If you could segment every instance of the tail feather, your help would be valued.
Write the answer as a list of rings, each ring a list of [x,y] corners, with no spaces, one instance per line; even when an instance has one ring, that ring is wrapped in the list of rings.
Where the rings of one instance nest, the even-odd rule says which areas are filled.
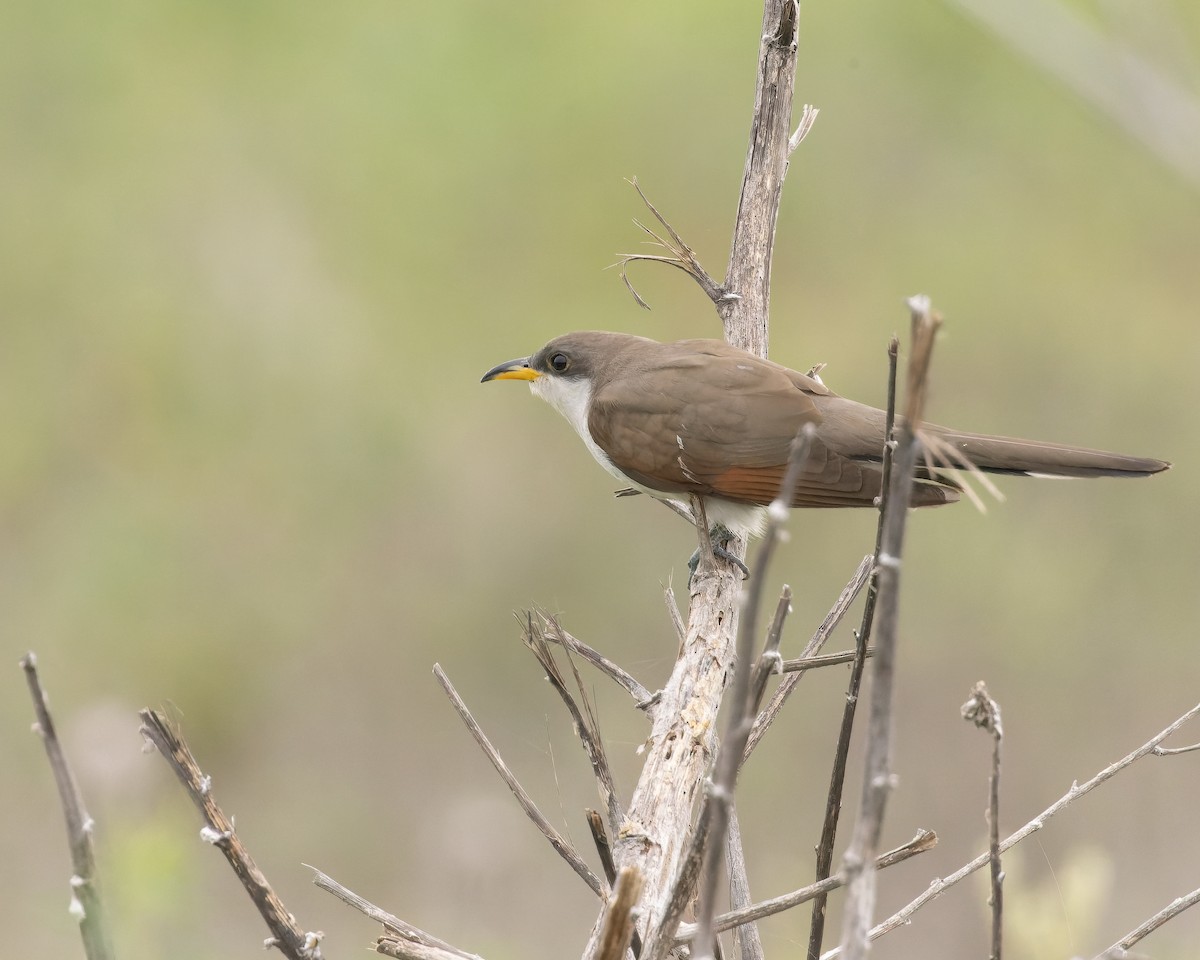
[[[1169,462],[1065,445],[1012,438],[959,432],[927,424],[921,427],[954,447],[981,470],[992,473],[1054,477],[1132,477],[1153,475],[1171,467]]]

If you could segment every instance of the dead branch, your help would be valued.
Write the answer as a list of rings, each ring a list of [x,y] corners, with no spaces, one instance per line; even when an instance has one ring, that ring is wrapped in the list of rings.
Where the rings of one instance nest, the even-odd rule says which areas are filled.
[[[940,317],[931,311],[928,297],[913,297],[909,301],[913,324],[913,348],[908,367],[907,414],[895,454],[876,573],[878,594],[879,624],[868,727],[866,767],[858,817],[850,847],[845,856],[845,866],[851,876],[843,925],[842,946],[850,960],[862,960],[866,953],[875,897],[874,855],[880,839],[887,798],[893,784],[890,762],[893,717],[892,702],[898,629],[900,566],[908,508],[919,444],[915,432],[922,419],[929,365]]]
[[[596,960],[622,960],[626,953],[636,932],[634,924],[634,910],[642,888],[641,878],[635,867],[623,867],[619,874],[602,923],[599,950]]]
[[[730,809],[725,855],[726,868],[729,880],[731,910],[744,909],[752,905],[745,855],[741,838],[740,825],[736,804]],[[740,960],[763,960],[764,954],[761,938],[755,923],[749,922],[736,927],[735,932]]]
[[[1096,957],[1095,960],[1126,960],[1129,948],[1176,916],[1200,902],[1200,887],[1190,893],[1178,898],[1148,919]]]
[[[634,677],[614,662],[565,630],[555,618],[541,610],[536,611],[542,626],[541,633],[545,640],[558,644],[582,657],[629,692],[639,709],[649,709],[653,703],[653,694]]]
[[[491,763],[515,797],[525,813],[558,853],[601,899],[606,895],[605,886],[594,874],[570,843],[553,827],[518,781],[484,733],[438,663],[433,672],[462,720]]]
[[[113,952],[105,921],[96,873],[93,838],[94,822],[86,810],[81,792],[60,742],[37,671],[37,657],[29,651],[20,661],[32,699],[36,718],[33,728],[41,737],[57,787],[65,821],[73,872],[70,879],[71,895],[69,913],[79,924],[86,957],[90,960],[111,960]]]
[[[721,932],[780,913],[844,886],[848,878],[846,871],[840,871],[827,878],[780,896],[766,900],[743,909],[729,911],[714,918],[714,928],[716,932]],[[937,845],[937,835],[931,831],[919,830],[912,840],[901,846],[879,856],[875,863],[877,869],[884,869],[932,849]],[[682,924],[677,935],[677,942],[687,942],[694,934],[694,924]]]
[[[212,795],[211,778],[203,774],[182,736],[156,711],[144,709],[139,712],[142,734],[168,762],[205,821],[200,833],[201,839],[220,849],[273,934],[264,944],[275,947],[291,960],[321,960],[321,932],[304,932],[273,890],[235,832],[233,821],[220,808]]]
[[[1035,817],[1000,843],[1001,854],[1044,827],[1049,820],[1076,800],[1090,792],[1145,756],[1153,754],[1155,747],[1200,714],[1200,703],[1198,703],[1163,730],[1129,754],[1105,768],[1081,785],[1076,781],[1065,794]],[[915,912],[970,875],[990,861],[990,852],[985,852],[945,878],[934,880],[924,892],[884,921],[871,929],[868,939],[873,940],[902,926],[907,926]],[[822,955],[821,960],[831,960],[841,954],[841,948],[835,948]]]
[[[563,701],[572,719],[572,724],[592,767],[600,797],[607,813],[609,829],[615,834],[620,828],[622,814],[610,765],[604,747],[597,716],[567,644],[563,641],[562,646],[573,676],[578,697],[571,694],[547,641],[546,633],[535,629],[532,615],[527,614],[524,624],[523,640],[545,672],[547,679]],[[558,632],[558,624],[554,618],[549,618],[550,632]]]
[[[859,656],[858,651],[848,650],[837,653],[791,659],[781,661],[779,667],[779,673],[803,672],[814,669],[851,663]],[[865,651],[865,658],[869,659],[875,655],[875,648],[869,646]]]
[[[482,960],[477,955],[463,951],[446,942],[411,925],[367,900],[339,883],[317,868],[309,866],[314,874],[313,880],[314,884],[383,926],[393,935],[388,940],[399,940],[435,951],[440,951],[439,956],[450,956],[463,960]]]

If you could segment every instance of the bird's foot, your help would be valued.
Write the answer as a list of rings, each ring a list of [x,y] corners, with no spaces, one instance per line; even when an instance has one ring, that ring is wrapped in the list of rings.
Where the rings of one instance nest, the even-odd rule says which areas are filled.
[[[722,524],[717,523],[709,531],[711,549],[714,556],[727,562],[741,570],[743,580],[748,580],[750,576],[750,571],[744,562],[726,547],[733,538],[733,534]],[[688,562],[689,575],[688,582],[689,589],[698,567],[700,559],[700,549],[696,548]]]

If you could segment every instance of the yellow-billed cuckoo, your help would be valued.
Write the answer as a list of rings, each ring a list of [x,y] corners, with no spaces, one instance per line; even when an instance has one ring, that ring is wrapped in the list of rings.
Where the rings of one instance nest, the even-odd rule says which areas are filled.
[[[660,499],[686,501],[691,493],[704,497],[708,519],[743,537],[760,531],[766,506],[778,495],[794,438],[806,423],[814,424],[815,432],[791,505],[799,507],[864,507],[873,505],[881,491],[885,412],[834,394],[820,380],[755,356],[717,340],[691,339],[665,343],[613,332],[575,332],[556,338],[532,356],[503,363],[488,371],[481,380],[522,380],[568,419],[598,463],[624,483]],[[920,430],[949,444],[978,469],[993,473],[1051,477],[1146,476],[1169,468],[1168,462],[1056,444],[960,432],[927,423]],[[919,467],[910,506],[930,506],[958,500],[955,482]]]

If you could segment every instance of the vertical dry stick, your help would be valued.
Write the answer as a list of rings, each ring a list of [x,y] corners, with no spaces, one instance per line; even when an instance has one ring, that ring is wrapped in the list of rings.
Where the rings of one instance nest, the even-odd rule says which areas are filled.
[[[65,819],[73,869],[70,885],[72,893],[69,912],[78,922],[87,960],[108,960],[113,954],[103,915],[95,871],[93,840],[93,821],[86,811],[82,796],[58,739],[45,694],[38,677],[36,656],[30,651],[20,661],[32,697],[36,719],[34,730],[40,734],[56,782]]]
[[[872,567],[872,575],[856,640],[856,654],[848,684],[842,721],[836,746],[821,837],[817,847],[816,882],[830,877],[838,824],[840,818],[847,760],[874,616],[878,587],[875,571],[881,549],[893,456],[892,436],[894,423],[897,362],[899,345],[898,338],[893,335],[888,345],[888,377],[885,440],[883,449],[880,509]],[[818,960],[822,949],[828,894],[821,894],[814,898],[808,950],[808,960]]]
[[[887,798],[891,785],[892,700],[897,639],[899,572],[907,510],[919,443],[915,432],[921,420],[928,366],[940,317],[931,312],[928,297],[913,297],[909,301],[913,322],[913,351],[908,365],[907,412],[890,479],[889,500],[877,570],[879,622],[868,733],[866,765],[860,809],[850,850],[846,853],[846,868],[851,877],[842,934],[842,953],[851,960],[861,960],[866,954],[875,896],[874,858],[879,844]]]
[[[1003,732],[999,705],[989,696],[984,681],[975,684],[971,697],[961,708],[962,717],[992,735],[993,742],[992,765],[989,781],[989,804],[988,811],[990,878],[991,886],[990,904],[992,919],[992,939],[991,960],[1001,960],[1003,903],[1002,898],[1003,870],[1002,872],[999,827],[999,792],[1001,749]]]
[[[787,165],[797,56],[799,4],[796,0],[765,0],[759,62],[750,138],[724,289],[726,294],[717,304],[729,342],[764,358],[768,353],[770,276],[774,237]]]
[[[645,930],[656,930],[666,911],[687,850],[697,789],[711,758],[713,733],[731,657],[738,615],[737,600],[739,585],[724,564],[716,577],[696,576],[691,588],[687,635],[683,652],[663,690],[648,743],[646,762],[627,810],[625,829],[615,841],[618,866],[638,865],[644,880],[641,922]],[[798,33],[797,0],[765,0],[756,91],[750,138],[725,287],[717,305],[728,341],[765,358],[767,343],[770,260],[788,152]],[[587,958],[597,954],[598,923],[583,954]],[[730,550],[744,556],[745,543],[734,542]],[[643,955],[652,955],[652,945],[647,941]]]

